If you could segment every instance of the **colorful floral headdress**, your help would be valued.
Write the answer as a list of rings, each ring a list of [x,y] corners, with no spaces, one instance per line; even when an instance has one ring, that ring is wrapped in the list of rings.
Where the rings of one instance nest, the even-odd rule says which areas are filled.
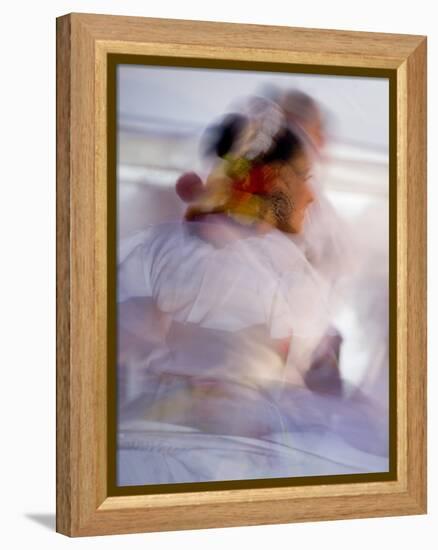
[[[191,219],[202,213],[215,212],[221,212],[237,219],[242,223],[249,223],[269,217],[270,198],[276,181],[274,168],[267,160],[270,152],[274,149],[281,134],[288,126],[285,113],[277,103],[266,98],[253,97],[242,111],[244,123],[240,126],[238,134],[229,150],[220,157],[224,160],[210,176],[206,185],[206,193],[187,211],[186,218]]]

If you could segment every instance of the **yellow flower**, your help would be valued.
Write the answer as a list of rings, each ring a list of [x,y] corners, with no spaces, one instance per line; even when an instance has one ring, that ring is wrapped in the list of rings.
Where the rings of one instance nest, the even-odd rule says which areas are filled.
[[[240,180],[245,178],[248,174],[250,170],[251,166],[251,162],[247,159],[243,157],[236,157],[230,154],[224,156],[227,163],[226,172],[227,176],[234,180]]]

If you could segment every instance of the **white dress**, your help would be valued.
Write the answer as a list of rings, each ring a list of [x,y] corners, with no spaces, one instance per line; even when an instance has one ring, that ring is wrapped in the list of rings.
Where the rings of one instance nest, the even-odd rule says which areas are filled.
[[[137,397],[120,410],[118,426],[118,484],[123,485],[357,473],[388,470],[387,431],[379,424],[377,432],[372,413],[364,403],[345,402],[341,397],[314,393],[306,388],[304,378],[311,364],[312,354],[329,326],[331,317],[330,284],[314,270],[293,240],[276,229],[258,233],[216,218],[216,222],[188,222],[159,224],[137,233],[120,243],[118,279],[119,330],[139,330],[144,342]],[[132,312],[137,301],[147,313],[140,321]]]

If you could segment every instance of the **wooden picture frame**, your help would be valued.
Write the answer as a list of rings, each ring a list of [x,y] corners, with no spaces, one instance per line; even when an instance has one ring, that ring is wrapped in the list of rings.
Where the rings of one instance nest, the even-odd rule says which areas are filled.
[[[101,15],[69,14],[57,19],[57,520],[56,531],[71,536],[79,536],[355,518],[426,513],[426,37],[419,36],[339,31]],[[393,80],[393,125],[396,150],[394,199],[396,203],[394,259],[397,273],[392,282],[397,321],[394,337],[396,369],[393,381],[395,392],[394,444],[396,449],[393,478],[352,483],[344,482],[294,486],[220,489],[113,496],[108,492],[108,423],[111,413],[108,398],[107,362],[109,350],[107,317],[112,306],[107,298],[110,251],[107,232],[113,212],[108,208],[107,171],[111,161],[107,154],[108,55],[133,55],[292,65],[310,73],[314,67],[333,68],[335,74],[351,74],[352,70],[385,71]]]

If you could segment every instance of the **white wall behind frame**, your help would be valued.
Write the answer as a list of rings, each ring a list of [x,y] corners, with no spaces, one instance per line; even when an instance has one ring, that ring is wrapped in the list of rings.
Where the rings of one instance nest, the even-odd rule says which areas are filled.
[[[433,337],[438,328],[436,311],[433,306],[437,301],[437,259],[429,245],[429,366],[429,516],[357,520],[272,526],[90,538],[73,541],[54,533],[55,493],[55,17],[72,11],[172,18],[418,34],[429,35],[429,152],[429,243],[433,243],[438,233],[436,167],[437,134],[433,124],[437,117],[437,34],[433,2],[426,0],[405,3],[376,0],[358,3],[345,0],[294,2],[275,0],[263,3],[229,0],[214,3],[194,0],[149,2],[138,0],[108,0],[104,3],[97,0],[38,3],[18,0],[3,5],[0,29],[3,55],[0,94],[0,121],[2,161],[2,180],[0,208],[2,267],[2,350],[3,388],[0,408],[2,447],[2,496],[0,506],[3,548],[14,548],[30,546],[61,550],[75,544],[83,548],[143,548],[147,545],[155,549],[170,548],[265,548],[274,546],[313,549],[357,550],[392,547],[399,549],[435,549],[438,522],[437,451],[436,432],[438,401],[435,397],[437,376],[434,366],[438,359],[437,339]]]

